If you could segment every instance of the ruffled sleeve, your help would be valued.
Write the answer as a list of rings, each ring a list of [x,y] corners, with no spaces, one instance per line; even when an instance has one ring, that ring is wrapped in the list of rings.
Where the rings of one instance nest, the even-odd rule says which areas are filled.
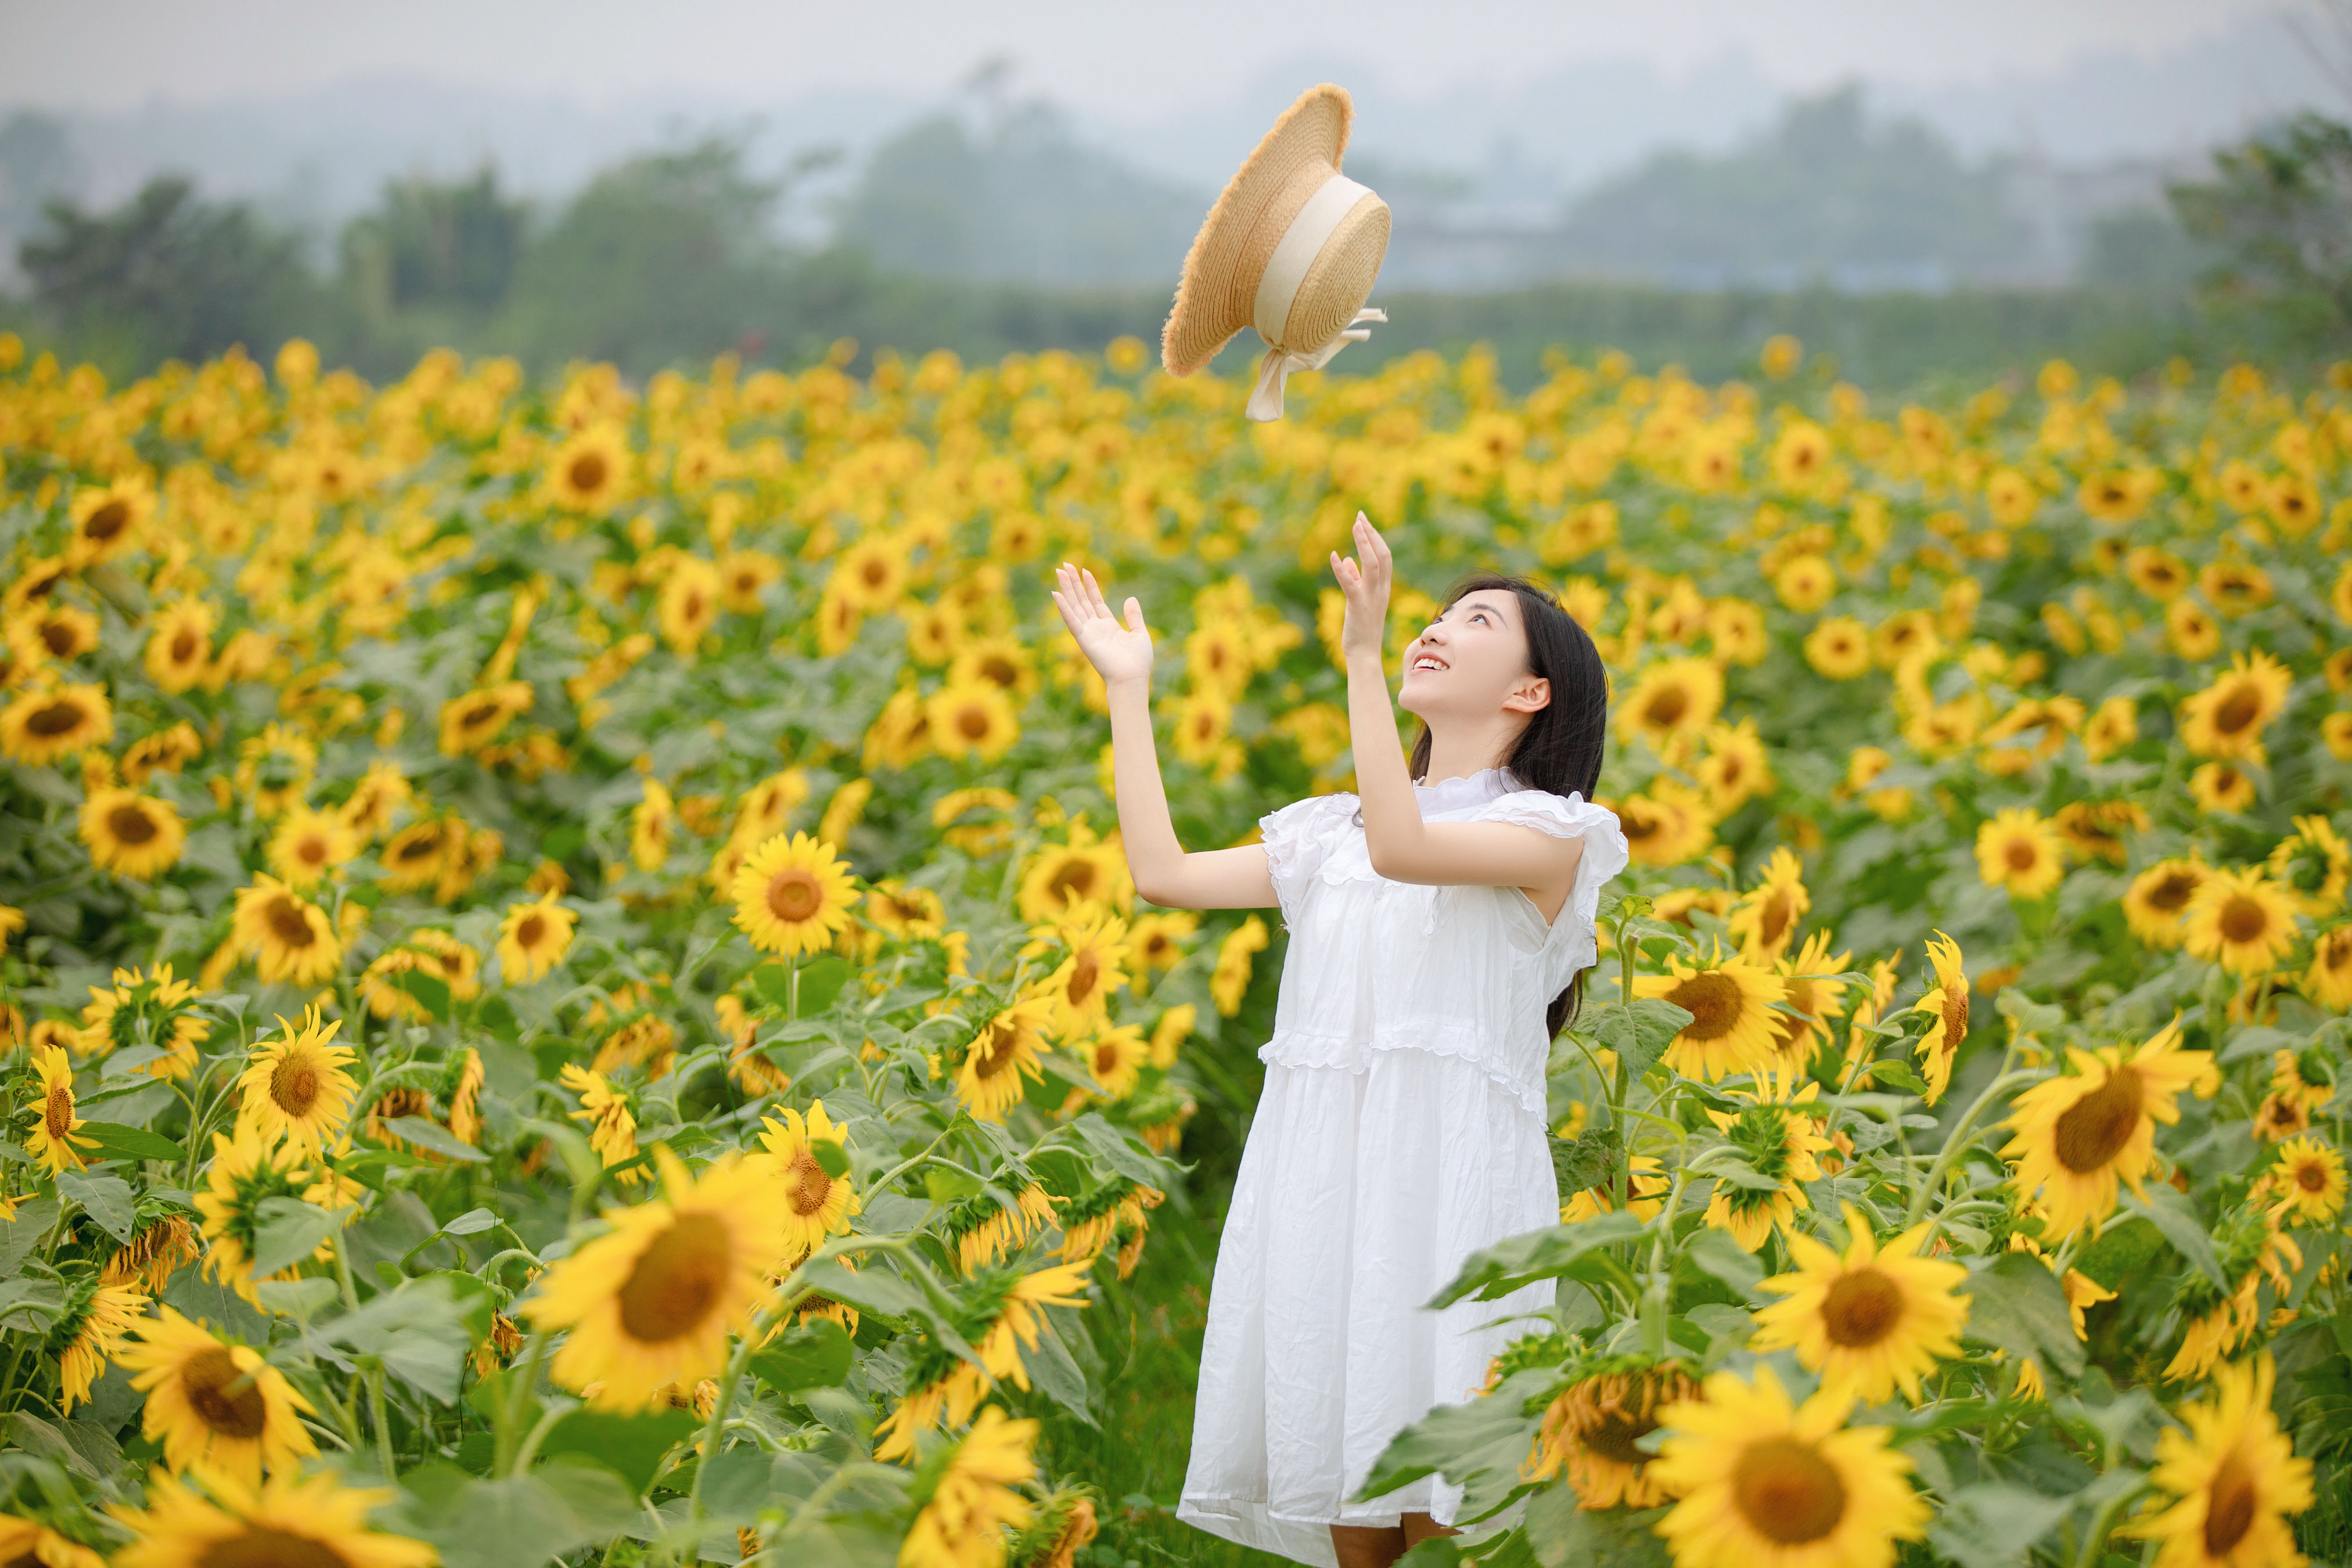
[[[1265,815],[1259,820],[1262,839],[1267,854],[1268,869],[1286,923],[1295,921],[1297,903],[1326,856],[1335,830],[1350,823],[1358,797],[1351,793],[1308,796]]]
[[[1572,910],[1575,921],[1556,920],[1551,926],[1555,937],[1564,929],[1589,930],[1595,922],[1601,889],[1625,868],[1630,859],[1630,847],[1616,814],[1571,792],[1564,796],[1542,790],[1526,789],[1506,793],[1488,804],[1479,814],[1481,819],[1507,821],[1537,828],[1557,837],[1582,839],[1584,847],[1563,915]]]

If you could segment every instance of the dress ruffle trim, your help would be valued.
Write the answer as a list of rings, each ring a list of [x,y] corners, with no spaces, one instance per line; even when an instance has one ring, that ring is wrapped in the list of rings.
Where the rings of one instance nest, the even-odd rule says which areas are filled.
[[[1480,819],[1507,821],[1534,827],[1561,838],[1580,838],[1584,844],[1570,897],[1579,927],[1588,928],[1595,922],[1601,888],[1625,869],[1630,860],[1630,845],[1614,813],[1571,792],[1567,797],[1538,790],[1521,790],[1496,798],[1480,815]],[[1555,934],[1569,924],[1564,920],[1552,925]]]
[[[1540,1118],[1548,1112],[1547,1096],[1541,1083],[1531,1085],[1490,1060],[1484,1037],[1475,1030],[1429,1030],[1416,1026],[1412,1031],[1384,1029],[1367,1040],[1351,1036],[1318,1034],[1296,1029],[1279,1030],[1255,1053],[1267,1065],[1339,1068],[1360,1074],[1369,1068],[1368,1051],[1412,1050],[1472,1063],[1527,1110]]]

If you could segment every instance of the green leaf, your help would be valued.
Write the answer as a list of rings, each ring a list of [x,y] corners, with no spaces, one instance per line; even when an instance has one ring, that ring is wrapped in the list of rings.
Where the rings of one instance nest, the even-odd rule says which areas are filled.
[[[58,1192],[79,1205],[98,1226],[121,1243],[128,1246],[136,1232],[135,1204],[131,1187],[121,1178],[110,1175],[94,1175],[62,1170],[55,1178]]]
[[[383,1124],[386,1131],[417,1148],[465,1163],[487,1162],[488,1157],[482,1151],[464,1142],[440,1125],[422,1117],[404,1116],[386,1121]]]
[[[26,1272],[0,1281],[0,1331],[45,1333],[63,1313],[65,1303],[64,1283],[53,1274]]]
[[[446,1275],[427,1275],[372,1299],[355,1311],[314,1326],[309,1338],[315,1351],[351,1371],[352,1356],[371,1355],[421,1396],[448,1404],[457,1397],[463,1361],[475,1342],[455,1287]]]
[[[496,1038],[510,1043],[519,1039],[520,1025],[512,1007],[504,997],[492,995],[482,999],[474,1007],[473,1019],[475,1024]]]
[[[1171,1180],[1169,1166],[1131,1134],[1112,1125],[1097,1113],[1090,1110],[1068,1124],[1089,1150],[1115,1173],[1147,1185],[1164,1191]]]
[[[839,1143],[824,1137],[810,1140],[808,1152],[827,1176],[837,1179],[847,1176],[850,1172],[850,1163],[845,1148]]]
[[[1559,1480],[1531,1495],[1523,1519],[1528,1542],[1540,1568],[1665,1568],[1669,1557],[1664,1543],[1648,1528],[1664,1510],[1590,1511],[1582,1509],[1573,1486]]]
[[[388,978],[392,986],[406,994],[423,1006],[435,1022],[446,1022],[450,1015],[451,991],[447,982],[421,969],[410,969],[394,973]]]
[[[459,1237],[470,1236],[495,1228],[502,1223],[496,1212],[485,1207],[477,1207],[448,1221],[440,1227],[440,1234]]]
[[[701,1424],[690,1410],[664,1410],[648,1415],[626,1415],[579,1408],[557,1419],[539,1450],[543,1458],[570,1454],[583,1455],[608,1468],[628,1483],[631,1496],[641,1496],[652,1483],[669,1450],[693,1436]]]
[[[2187,1196],[2165,1182],[2158,1182],[2147,1186],[2145,1198],[2126,1193],[2123,1197],[2123,1207],[2154,1224],[2174,1248],[2216,1287],[2228,1288],[2208,1229]]]
[[[2084,1364],[2084,1344],[2075,1336],[2063,1288],[2046,1264],[2028,1253],[2012,1250],[1964,1279],[1958,1288],[1971,1300],[1964,1336],[1978,1342],[2000,1348],[2016,1356],[2034,1358],[2070,1379],[2080,1376]]]
[[[873,1268],[854,1271],[828,1260],[804,1266],[799,1272],[801,1281],[824,1296],[884,1318],[902,1321],[920,1312],[926,1302],[919,1289],[885,1269]]]
[[[1764,1266],[1725,1231],[1710,1226],[1698,1230],[1684,1247],[1684,1258],[1696,1268],[1723,1283],[1745,1299],[1756,1298]]]
[[[1087,1380],[1049,1319],[1042,1326],[1037,1344],[1021,1352],[1024,1366],[1036,1386],[1088,1426],[1100,1427],[1092,1411]]]
[[[772,961],[759,965],[751,972],[754,986],[761,997],[770,1006],[781,1010],[789,1008],[791,1002],[791,972],[787,964]]]
[[[336,1299],[338,1292],[335,1281],[322,1277],[312,1276],[289,1280],[262,1280],[255,1283],[255,1290],[264,1308],[271,1313],[305,1321],[316,1315]]]
[[[641,1522],[643,1516],[616,1471],[569,1454],[526,1475],[498,1481],[478,1480],[451,1464],[436,1462],[403,1474],[400,1483],[405,1493],[385,1523],[398,1531],[436,1546],[443,1568],[535,1568],[588,1543],[607,1540]]]
[[[1617,1054],[1628,1075],[1628,1082],[1639,1082],[1660,1058],[1675,1036],[1693,1020],[1694,1014],[1661,997],[1648,997],[1605,1008],[1597,1021],[1596,1037]]]
[[[1523,1406],[1558,1383],[1557,1369],[1537,1368],[1516,1373],[1489,1393],[1461,1405],[1440,1405],[1391,1438],[1350,1500],[1366,1502],[1424,1476],[1442,1472],[1449,1482],[1463,1485],[1494,1471],[1515,1479],[1541,1421],[1541,1405],[1534,1415],[1523,1414]],[[1475,1506],[1466,1498],[1463,1514],[1475,1517]]]
[[[1427,1304],[1439,1309],[1466,1298],[1490,1301],[1533,1281],[1563,1276],[1580,1260],[1598,1249],[1641,1234],[1644,1224],[1628,1212],[1612,1210],[1578,1221],[1512,1237],[1466,1258],[1458,1277]]]
[[[1962,1568],[2011,1568],[2023,1562],[2029,1550],[2064,1518],[2072,1507],[2072,1499],[2049,1497],[2020,1487],[1995,1482],[1965,1487],[1955,1493],[1929,1530],[1929,1543]]]
[[[97,1140],[100,1158],[184,1162],[187,1156],[184,1148],[172,1139],[145,1129],[109,1121],[85,1121],[77,1131],[77,1135]]]
[[[839,1386],[846,1378],[853,1360],[853,1342],[841,1325],[826,1318],[790,1331],[751,1357],[751,1370],[761,1381],[780,1394],[790,1395],[805,1388]]]
[[[1874,1061],[1870,1068],[1870,1075],[1879,1082],[1889,1084],[1911,1095],[1924,1095],[1927,1086],[1908,1063],[1895,1058]]]
[[[853,971],[848,962],[836,954],[825,954],[802,965],[798,1015],[803,1017],[815,1016],[829,1010],[852,976]]]
[[[1565,1196],[1613,1183],[1619,1164],[1619,1152],[1622,1146],[1620,1129],[1611,1128],[1586,1131],[1572,1140],[1550,1140],[1550,1152],[1559,1190]]]
[[[352,1212],[349,1209],[330,1211],[297,1199],[280,1196],[262,1199],[257,1206],[258,1224],[250,1270],[257,1277],[273,1274],[310,1257],[323,1241],[341,1229]]]

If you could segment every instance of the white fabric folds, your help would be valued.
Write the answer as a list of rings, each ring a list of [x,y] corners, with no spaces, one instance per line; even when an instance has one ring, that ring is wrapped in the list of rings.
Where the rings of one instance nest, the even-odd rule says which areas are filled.
[[[1423,1307],[1475,1249],[1558,1222],[1559,1201],[1544,1123],[1545,1008],[1594,953],[1593,922],[1601,888],[1627,864],[1628,847],[1613,814],[1580,798],[1523,789],[1501,768],[1415,790],[1425,821],[1509,820],[1585,843],[1575,886],[1551,923],[1517,888],[1430,887],[1390,881],[1371,870],[1353,794],[1308,798],[1261,818],[1272,876],[1289,932],[1264,1090],[1251,1123],[1213,1273],[1190,1461],[1176,1517],[1225,1538],[1320,1568],[1336,1568],[1329,1524],[1393,1525],[1405,1510],[1453,1524],[1462,1493],[1437,1476],[1365,1503],[1348,1502],[1391,1437],[1434,1406],[1472,1398],[1495,1354],[1554,1298],[1550,1283],[1435,1312]]]

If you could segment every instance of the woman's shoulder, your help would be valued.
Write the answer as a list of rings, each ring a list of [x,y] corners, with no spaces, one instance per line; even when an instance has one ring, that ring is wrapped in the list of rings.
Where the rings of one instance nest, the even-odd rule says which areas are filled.
[[[1517,822],[1559,837],[1615,840],[1620,847],[1624,843],[1622,825],[1612,810],[1584,798],[1580,793],[1572,791],[1563,795],[1538,788],[1510,788],[1485,804],[1477,814],[1480,818]]]

